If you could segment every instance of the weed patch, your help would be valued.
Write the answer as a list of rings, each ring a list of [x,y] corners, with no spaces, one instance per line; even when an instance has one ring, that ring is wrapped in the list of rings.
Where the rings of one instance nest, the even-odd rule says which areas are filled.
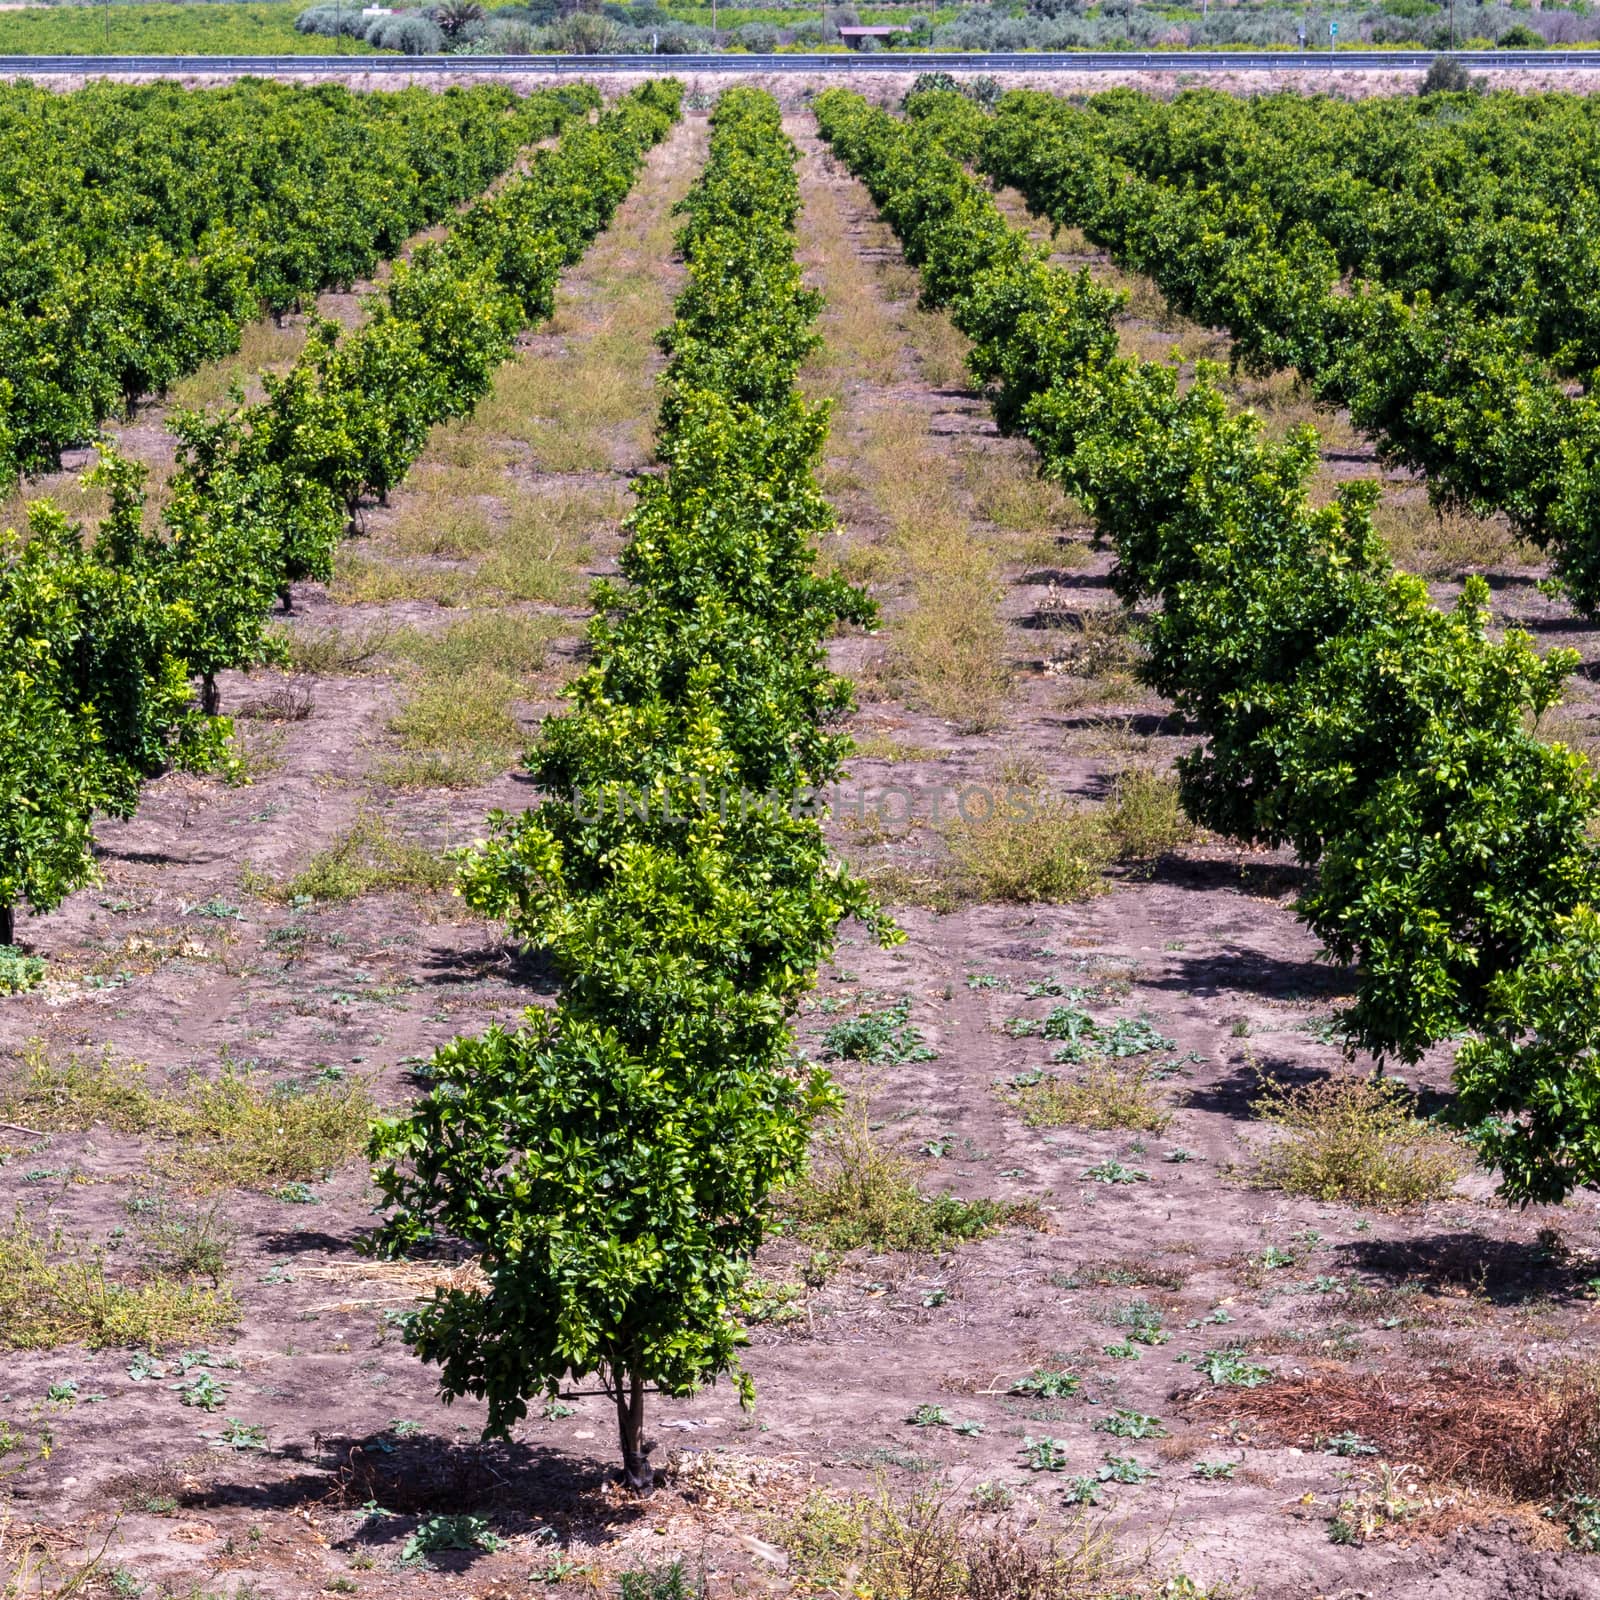
[[[153,1346],[205,1337],[234,1326],[241,1317],[228,1291],[203,1287],[159,1274],[129,1284],[108,1277],[101,1253],[71,1246],[61,1234],[46,1236],[35,1230],[19,1211],[8,1230],[0,1233],[0,1348],[43,1349],[79,1342],[92,1346]]]
[[[252,879],[245,887],[262,897],[282,903],[346,902],[369,894],[407,892],[425,894],[444,892],[455,884],[455,867],[438,853],[396,834],[381,814],[366,811],[327,849],[318,853],[301,873],[277,883]]]
[[[1159,1097],[1153,1080],[1147,1068],[1122,1069],[1107,1061],[1093,1062],[1078,1078],[1070,1079],[1046,1074],[1003,1091],[1003,1097],[1018,1110],[1025,1124],[1031,1127],[1077,1126],[1099,1130],[1130,1129],[1159,1132],[1168,1125],[1172,1117]]]
[[[953,884],[961,894],[975,902],[1072,903],[1107,891],[1104,873],[1115,857],[1115,846],[1100,814],[1061,802],[1021,799],[1009,794],[997,800],[992,814],[983,820],[953,823],[946,831]]]
[[[781,1210],[805,1236],[828,1250],[841,1253],[865,1246],[884,1251],[937,1252],[984,1236],[1011,1221],[1025,1221],[1031,1210],[988,1199],[968,1201],[950,1193],[931,1197],[920,1191],[912,1164],[877,1141],[867,1120],[864,1103],[857,1101],[821,1132],[818,1150],[806,1175],[780,1196]]]
[[[1343,1074],[1295,1088],[1269,1082],[1252,1107],[1258,1116],[1283,1128],[1286,1135],[1263,1154],[1254,1173],[1256,1183],[1292,1194],[1383,1209],[1401,1209],[1446,1195],[1467,1167],[1459,1144],[1446,1132],[1417,1114],[1413,1095],[1396,1081]]]

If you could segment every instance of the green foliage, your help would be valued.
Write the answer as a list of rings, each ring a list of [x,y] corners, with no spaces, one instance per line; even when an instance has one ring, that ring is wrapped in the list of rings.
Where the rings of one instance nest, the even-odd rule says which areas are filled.
[[[321,53],[329,49],[328,41],[303,34],[294,27],[302,0],[232,0],[224,6],[211,3],[168,3],[114,4],[96,8],[69,6],[0,14],[0,53],[26,55],[162,54],[167,55],[275,55]],[[347,40],[341,48],[357,54],[381,54],[363,40]]]
[[[1063,1398],[1077,1393],[1081,1386],[1081,1377],[1065,1370],[1039,1368],[1022,1378],[1015,1380],[1010,1387],[1010,1393],[1033,1395],[1042,1398]]]
[[[885,1010],[843,1019],[826,1030],[822,1042],[826,1058],[889,1064],[900,1064],[937,1059],[937,1052],[927,1046],[920,1031],[909,1023],[910,1000],[907,996]]]
[[[1119,1438],[1147,1439],[1168,1437],[1168,1431],[1157,1418],[1123,1408],[1114,1408],[1110,1413],[1096,1422],[1095,1429]]]
[[[1357,982],[1348,1033],[1357,1045],[1406,1060],[1461,1032],[1483,1036],[1461,1056],[1459,1115],[1517,1196],[1557,1197],[1585,1177],[1593,1095],[1569,1045],[1586,1012],[1568,942],[1600,880],[1589,832],[1600,790],[1581,757],[1528,731],[1560,695],[1571,652],[1538,656],[1525,633],[1490,634],[1487,584],[1471,578],[1451,611],[1436,610],[1420,580],[1392,571],[1371,523],[1376,485],[1346,484],[1331,505],[1313,507],[1307,488],[1319,454],[1309,428],[1272,443],[1251,413],[1230,414],[1213,368],[1181,381],[1178,369],[1116,355],[1115,300],[1081,274],[1051,267],[955,158],[973,114],[944,96],[906,125],[837,89],[816,100],[824,137],[870,187],[935,302],[973,339],[973,375],[992,388],[999,423],[1032,439],[1046,471],[1085,506],[1119,557],[1112,579],[1124,604],[1152,606],[1142,676],[1208,737],[1179,767],[1182,801],[1192,820],[1231,838],[1292,848],[1319,872],[1298,911]],[[1429,471],[1444,494],[1505,506],[1533,534],[1539,518],[1580,601],[1586,561],[1600,574],[1600,544],[1572,508],[1594,428],[1573,409],[1590,405],[1526,377],[1526,330],[1512,318],[1478,324],[1475,302],[1331,288],[1375,251],[1404,249],[1417,269],[1479,272],[1491,253],[1464,262],[1437,230],[1430,174],[1461,133],[1418,126],[1420,101],[1347,114],[1322,102],[1182,94],[1168,107],[1120,91],[1087,112],[1051,96],[1010,94],[982,136],[982,166],[1054,219],[1079,224],[1158,280],[1180,311],[1234,329],[1243,363],[1255,370],[1296,363],[1370,429],[1382,422],[1396,457]],[[1428,156],[1405,151],[1397,209],[1418,232],[1374,235],[1370,210],[1395,189],[1392,156],[1415,133]],[[1462,116],[1471,138],[1519,147],[1521,108],[1495,105]],[[1307,175],[1306,146],[1346,153],[1364,188],[1334,162],[1326,184]],[[1564,193],[1564,153],[1536,162],[1530,193]],[[1227,152],[1226,183],[1206,188],[1140,178],[1141,165],[1210,180]],[[1465,151],[1441,214],[1469,205],[1476,167]],[[1478,468],[1500,475],[1492,492],[1467,480]],[[1424,404],[1410,390],[1419,375],[1439,391]],[[1316,228],[1349,228],[1335,249]],[[1281,231],[1268,202],[1297,220]],[[1539,112],[1572,119],[1559,99]]]
[[[966,1200],[954,1194],[925,1195],[911,1164],[879,1142],[868,1123],[864,1102],[857,1100],[822,1127],[818,1152],[807,1172],[781,1195],[782,1210],[804,1234],[837,1254],[866,1246],[885,1251],[938,1252],[986,1235],[1010,1220],[1018,1208],[988,1199]]]
[[[467,1514],[442,1514],[424,1518],[407,1538],[402,1546],[399,1559],[402,1566],[428,1567],[427,1556],[440,1551],[466,1551],[479,1550],[491,1553],[500,1548],[503,1542],[489,1527],[483,1517]]]
[[[1207,1351],[1193,1362],[1194,1367],[1214,1385],[1253,1388],[1270,1381],[1273,1376],[1270,1369],[1249,1360],[1235,1350]]]
[[[770,96],[734,88],[717,104],[708,165],[686,201],[680,243],[688,274],[669,333],[657,449],[666,472],[641,480],[619,584],[597,585],[589,669],[569,688],[570,713],[547,720],[528,764],[547,800],[517,818],[500,815],[461,873],[465,899],[544,953],[562,980],[561,1002],[516,1029],[453,1042],[434,1058],[434,1089],[406,1118],[378,1126],[373,1142],[391,1249],[447,1233],[481,1249],[488,1292],[445,1291],[415,1317],[408,1336],[420,1355],[441,1365],[444,1392],[485,1398],[490,1434],[503,1434],[566,1379],[596,1375],[615,1400],[626,1482],[643,1491],[654,1482],[642,1430],[646,1387],[682,1396],[723,1374],[737,1373],[739,1289],[765,1228],[767,1196],[802,1168],[812,1117],[833,1100],[825,1075],[793,1060],[791,1018],[846,914],[877,919],[863,888],[830,863],[818,822],[801,800],[837,773],[847,740],[827,728],[849,709],[849,687],[826,670],[822,642],[840,620],[871,618],[865,599],[814,571],[814,542],[833,522],[812,478],[828,419],[794,388],[818,306],[794,262],[795,155]]]
[[[178,417],[179,461],[160,530],[144,527],[141,469],[104,446],[92,479],[109,490],[111,509],[92,544],[48,502],[31,506],[27,541],[0,541],[0,636],[11,675],[0,716],[0,941],[9,944],[15,905],[46,911],[93,876],[89,820],[95,810],[130,815],[141,783],[171,765],[238,772],[216,707],[215,676],[274,656],[263,629],[270,600],[296,578],[326,576],[349,509],[398,481],[434,423],[472,408],[522,322],[548,313],[555,277],[608,219],[677,109],[676,88],[649,84],[590,125],[591,90],[513,96],[506,89],[354,98],[341,89],[291,90],[260,82],[175,100],[166,86],[85,90],[81,96],[0,93],[0,128],[35,113],[43,135],[99,170],[107,136],[119,131],[118,186],[85,185],[81,165],[0,217],[0,230],[26,222],[39,259],[128,304],[88,302],[73,315],[130,345],[103,351],[73,323],[73,367],[47,342],[57,334],[29,297],[54,292],[23,256],[0,265],[0,477],[49,463],[118,404],[166,383],[233,338],[256,298],[282,311],[329,282],[349,282],[506,167],[521,144],[575,122],[560,146],[538,152],[528,170],[462,215],[445,239],[397,267],[354,334],[315,320],[300,358],[287,374],[267,380],[267,400],[214,417]],[[139,273],[118,259],[71,247],[79,232],[102,252],[140,234],[154,212],[155,248],[221,241],[188,265],[204,316],[223,316],[208,285],[231,283],[225,330],[197,343],[181,331],[166,282],[138,301]],[[158,352],[171,368],[131,369],[132,352]],[[223,166],[185,171],[172,150]],[[158,198],[138,184],[165,180]]]
[[[302,304],[319,290],[366,277],[412,233],[438,220],[505,170],[523,144],[554,131],[572,107],[566,95],[537,96],[525,104],[497,85],[443,96],[421,88],[377,95],[251,79],[221,89],[193,90],[174,83],[131,86],[104,82],[67,95],[15,83],[0,94],[4,160],[0,167],[0,362],[8,380],[0,395],[0,482],[57,464],[61,448],[93,437],[99,422],[236,347],[241,327],[263,307],[278,313]],[[69,18],[63,10],[36,19],[47,26]]]
[[[45,962],[40,958],[29,955],[11,944],[0,945],[0,993],[13,995],[22,993],[42,982],[45,974]]]

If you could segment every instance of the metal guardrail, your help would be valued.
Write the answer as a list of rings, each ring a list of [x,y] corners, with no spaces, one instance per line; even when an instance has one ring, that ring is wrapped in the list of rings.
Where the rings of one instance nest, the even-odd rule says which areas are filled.
[[[1052,52],[900,52],[797,54],[430,56],[359,55],[223,56],[0,56],[0,76],[128,74],[431,74],[558,73],[580,75],[604,72],[812,73],[871,73],[940,70],[951,72],[1088,72],[1111,71],[1212,72],[1247,70],[1425,70],[1437,57],[1450,55],[1467,67],[1529,70],[1600,70],[1600,50],[1372,51],[1250,51]]]

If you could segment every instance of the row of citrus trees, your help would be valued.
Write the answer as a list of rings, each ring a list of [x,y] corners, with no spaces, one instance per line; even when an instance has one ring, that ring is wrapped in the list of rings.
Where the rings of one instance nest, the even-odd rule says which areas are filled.
[[[399,481],[436,423],[471,411],[523,325],[548,315],[558,274],[582,252],[632,186],[646,154],[677,118],[681,86],[653,81],[533,157],[526,172],[467,212],[443,241],[420,248],[372,298],[364,325],[341,338],[337,324],[319,323],[290,373],[266,381],[266,399],[214,418],[179,418],[180,458],[159,528],[144,526],[140,468],[106,450],[93,476],[108,487],[112,507],[92,542],[48,502],[31,507],[28,537],[0,542],[0,658],[8,679],[0,704],[0,943],[11,943],[14,906],[47,911],[93,875],[91,823],[95,811],[131,815],[142,783],[173,764],[202,768],[227,764],[229,724],[216,714],[215,674],[268,658],[265,626],[273,600],[296,578],[326,576],[354,505]]]
[[[1507,252],[1507,230],[1526,234],[1524,257],[1549,244],[1549,221],[1510,218],[1481,225],[1454,257],[1457,275],[1478,285],[1451,292],[1448,268],[1433,287],[1346,275],[1382,269],[1386,251],[1370,237],[1364,250],[1344,236],[1336,247],[1307,217],[1287,215],[1257,183],[1189,180],[1182,166],[1147,177],[1127,155],[1134,143],[1151,150],[1146,165],[1159,169],[1163,130],[1151,124],[1142,144],[1121,127],[1114,106],[1091,111],[1044,94],[1006,95],[992,121],[970,107],[962,116],[961,149],[989,175],[1022,191],[1031,208],[1060,224],[1077,226],[1121,263],[1152,277],[1176,310],[1233,334],[1237,359],[1252,372],[1295,367],[1321,403],[1347,409],[1354,425],[1373,439],[1385,459],[1423,474],[1437,500],[1505,514],[1519,533],[1549,551],[1557,579],[1585,616],[1600,614],[1600,404],[1563,377],[1562,368],[1590,367],[1600,353],[1593,290],[1600,285],[1600,232],[1577,228],[1578,243],[1549,250],[1544,264]]]
[[[599,104],[588,86],[518,98],[503,87],[359,95],[338,87],[297,88],[254,79],[225,89],[194,91],[171,85],[95,86],[65,96],[23,85],[0,86],[0,485],[58,465],[62,449],[91,440],[101,422],[238,346],[242,325],[266,311],[281,315],[329,287],[350,285],[507,170],[519,151]]]
[[[766,1198],[802,1161],[812,1117],[831,1097],[826,1078],[794,1060],[790,1019],[847,914],[880,924],[862,886],[829,860],[813,801],[845,756],[849,686],[826,669],[823,642],[842,620],[870,621],[872,604],[840,580],[816,575],[814,542],[834,521],[813,477],[828,425],[827,404],[808,405],[794,385],[819,305],[794,262],[795,156],[770,95],[736,87],[717,103],[708,165],[687,199],[680,243],[689,276],[668,331],[658,437],[662,474],[642,479],[621,565],[626,583],[597,585],[589,667],[570,689],[571,711],[548,721],[527,762],[546,798],[520,816],[497,815],[462,869],[464,896],[547,956],[562,986],[556,1006],[529,1011],[521,1028],[456,1040],[433,1059],[433,1090],[401,1119],[378,1126],[372,1149],[390,1212],[384,1236],[393,1250],[445,1235],[477,1249],[489,1292],[444,1292],[419,1314],[409,1336],[420,1356],[441,1366],[443,1392],[487,1399],[490,1433],[506,1433],[535,1397],[594,1374],[614,1400],[627,1482],[643,1490],[652,1483],[643,1416],[648,1391],[684,1394],[730,1370],[747,1396],[731,1304],[762,1235]]]
[[[1196,821],[1239,840],[1290,846],[1318,871],[1298,910],[1338,961],[1353,965],[1357,997],[1348,1020],[1354,1039],[1376,1053],[1414,1060],[1435,1041],[1474,1034],[1458,1057],[1456,1110],[1485,1158],[1499,1163],[1510,1196],[1548,1199],[1600,1178],[1600,1077],[1595,1058],[1600,923],[1589,908],[1599,865],[1589,835],[1600,787],[1581,758],[1526,731],[1559,694],[1573,654],[1536,656],[1525,634],[1488,637],[1486,585],[1472,579],[1454,611],[1438,611],[1419,580],[1393,571],[1371,524],[1376,485],[1347,484],[1331,506],[1313,507],[1306,492],[1319,455],[1312,429],[1270,444],[1252,414],[1232,414],[1205,364],[1187,387],[1175,367],[1119,357],[1113,320],[1120,298],[1081,273],[1051,266],[944,144],[968,125],[956,95],[920,102],[921,120],[903,124],[846,91],[828,91],[815,104],[825,138],[867,185],[922,274],[926,293],[973,339],[972,371],[995,390],[999,420],[1034,441],[1046,472],[1079,498],[1119,556],[1112,583],[1125,603],[1160,602],[1147,630],[1149,682],[1197,725],[1207,742],[1179,764],[1184,804]]]
[[[1412,297],[1421,292],[1483,314],[1518,317],[1528,348],[1562,372],[1587,381],[1600,362],[1600,117],[1590,97],[1556,93],[1377,97],[1359,102],[1288,94],[1242,98],[1210,90],[1190,90],[1168,102],[1122,90],[1088,101],[1101,146],[1144,178],[1262,198],[1280,247],[1294,231],[1310,229],[1332,249],[1340,271]]]

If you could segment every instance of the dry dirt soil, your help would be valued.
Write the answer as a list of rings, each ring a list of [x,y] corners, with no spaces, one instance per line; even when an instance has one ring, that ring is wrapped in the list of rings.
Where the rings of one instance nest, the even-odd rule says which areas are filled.
[[[1456,1391],[1587,1352],[1597,1326],[1595,1201],[1510,1212],[1469,1172],[1445,1198],[1404,1213],[1293,1199],[1250,1180],[1274,1133],[1252,1109],[1262,1074],[1307,1080],[1343,1065],[1325,1026],[1347,987],[1293,915],[1294,863],[1198,839],[1072,905],[895,905],[907,941],[887,952],[850,927],[801,1022],[810,1050],[837,1021],[905,1002],[922,1060],[836,1066],[879,1147],[905,1159],[923,1189],[1019,1203],[1023,1222],[948,1252],[814,1256],[815,1241],[780,1234],[763,1254],[747,1362],[760,1398],[743,1414],[726,1385],[653,1410],[664,1487],[645,1505],[616,1491],[607,1402],[582,1396],[485,1447],[476,1402],[444,1406],[395,1324],[441,1268],[379,1269],[358,1253],[375,1194],[361,1157],[301,1189],[196,1188],[159,1136],[1,1129],[0,1207],[129,1277],[153,1205],[219,1233],[240,1324],[207,1344],[228,1397],[215,1415],[181,1404],[169,1377],[134,1379],[127,1347],[6,1350],[2,1413],[53,1435],[51,1453],[3,1481],[0,1559],[101,1560],[84,1593],[509,1595],[574,1572],[572,1592],[680,1555],[720,1594],[794,1592],[785,1541],[812,1490],[980,1500],[1006,1530],[1074,1528],[1065,1480],[1130,1456],[1154,1475],[1106,1488],[1094,1516],[1130,1562],[1127,1592],[1177,1571],[1225,1594],[1463,1599],[1600,1596],[1600,1559],[1574,1553],[1540,1506],[1449,1484],[1403,1458],[1330,1453],[1315,1399],[1268,1425],[1212,1396],[1195,1363],[1231,1343],[1299,1395],[1323,1383],[1373,1393],[1436,1369]],[[582,652],[583,581],[612,569],[630,476],[649,468],[655,347],[676,284],[671,211],[702,159],[707,127],[699,109],[674,133],[471,423],[444,431],[391,504],[369,509],[331,587],[303,586],[284,625],[306,670],[223,682],[251,767],[247,786],[173,775],[151,785],[134,820],[99,827],[102,882],[18,933],[50,966],[43,987],[0,1003],[0,1083],[20,1080],[28,1059],[142,1064],[154,1088],[246,1065],[262,1081],[366,1083],[381,1105],[405,1104],[433,1047],[516,1014],[545,991],[499,930],[427,888],[322,899],[294,891],[296,874],[364,836],[434,852],[480,835],[487,812],[531,802],[513,747],[533,734]],[[807,385],[837,406],[823,481],[841,519],[823,557],[871,583],[885,605],[882,629],[838,640],[835,660],[861,684],[854,785],[911,791],[916,826],[836,819],[839,851],[917,901],[944,871],[934,792],[1019,779],[1093,806],[1128,769],[1165,767],[1193,736],[1131,679],[1132,646],[1080,513],[1042,487],[962,376],[960,339],[916,303],[914,281],[863,191],[828,158],[799,110],[805,269],[829,300]],[[1008,1086],[1048,1066],[1051,1044],[1021,1027],[1071,999],[1104,1026],[1143,1019],[1162,1040],[1142,1058],[1168,1123],[1146,1134],[1027,1126]],[[1533,586],[1539,572],[1493,527],[1432,529],[1414,483],[1391,481],[1391,526],[1450,596],[1449,536],[1492,559],[1499,613],[1582,653],[1567,732],[1586,738],[1596,640]],[[511,732],[460,745],[401,716],[427,688],[425,645],[488,619],[541,642],[509,663]],[[966,713],[916,626],[938,603],[948,549],[924,534],[954,524],[988,588],[973,650],[993,640],[995,673]],[[1169,320],[1149,286],[1130,282],[1129,348],[1226,355],[1223,340]],[[502,1546],[402,1565],[404,1542],[424,1516],[481,1515]],[[1377,470],[1367,446],[1327,418],[1328,478]],[[1240,390],[1275,428],[1305,415],[1289,383]],[[1064,1398],[1011,1392],[1035,1369],[1071,1369],[1082,1387]],[[1159,1419],[1165,1438],[1121,1439],[1098,1427],[1120,1409]],[[160,410],[126,429],[124,446],[162,465]],[[1064,1471],[1029,1470],[1023,1439],[1053,1439]],[[261,1430],[262,1449],[212,1443],[228,1417]],[[1355,1546],[1329,1538],[1341,1505],[1374,1536]],[[263,362],[292,355],[294,330],[258,333]],[[1423,1089],[1447,1083],[1447,1051],[1409,1075]],[[1120,1184],[1085,1176],[1109,1162],[1140,1176]]]

